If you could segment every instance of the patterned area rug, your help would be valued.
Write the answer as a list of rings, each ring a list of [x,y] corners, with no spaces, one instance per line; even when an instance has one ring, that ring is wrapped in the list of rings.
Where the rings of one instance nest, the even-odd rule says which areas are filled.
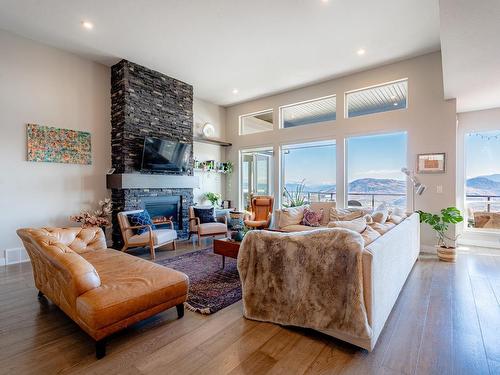
[[[226,257],[225,268],[221,269],[222,259],[221,255],[213,254],[213,249],[209,248],[167,259],[159,260],[155,263],[183,272],[189,276],[190,282],[188,299],[185,305],[189,310],[204,314],[212,314],[240,300],[241,298],[241,286],[236,264],[236,259]]]

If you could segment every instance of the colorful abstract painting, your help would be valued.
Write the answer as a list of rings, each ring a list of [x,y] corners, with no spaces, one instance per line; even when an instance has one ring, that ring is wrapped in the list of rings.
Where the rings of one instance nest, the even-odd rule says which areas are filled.
[[[27,124],[27,161],[81,164],[91,165],[91,134],[87,132],[44,126],[33,124]]]

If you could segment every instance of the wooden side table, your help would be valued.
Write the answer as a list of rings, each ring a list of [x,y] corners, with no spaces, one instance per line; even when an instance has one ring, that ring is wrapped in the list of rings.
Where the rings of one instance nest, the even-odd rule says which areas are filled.
[[[222,268],[225,269],[225,257],[227,256],[232,258],[237,259],[238,254],[241,242],[234,241],[228,238],[222,239],[214,239],[213,244],[213,248],[214,254],[222,255]]]

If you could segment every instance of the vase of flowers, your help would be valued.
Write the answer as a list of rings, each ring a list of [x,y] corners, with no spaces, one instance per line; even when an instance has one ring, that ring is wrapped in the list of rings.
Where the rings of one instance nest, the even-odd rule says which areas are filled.
[[[102,228],[103,232],[106,226],[110,225],[110,219],[112,211],[112,206],[111,199],[107,198],[106,199],[99,201],[99,209],[92,211],[87,210],[83,210],[77,215],[71,216],[69,220],[80,223],[83,228],[98,227]]]

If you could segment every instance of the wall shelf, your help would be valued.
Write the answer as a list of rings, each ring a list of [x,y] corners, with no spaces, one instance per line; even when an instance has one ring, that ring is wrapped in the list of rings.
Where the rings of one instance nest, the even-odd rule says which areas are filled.
[[[195,142],[205,143],[210,144],[226,147],[232,146],[232,144],[231,143],[220,140],[215,139],[211,139],[196,137],[194,137],[193,140]]]

